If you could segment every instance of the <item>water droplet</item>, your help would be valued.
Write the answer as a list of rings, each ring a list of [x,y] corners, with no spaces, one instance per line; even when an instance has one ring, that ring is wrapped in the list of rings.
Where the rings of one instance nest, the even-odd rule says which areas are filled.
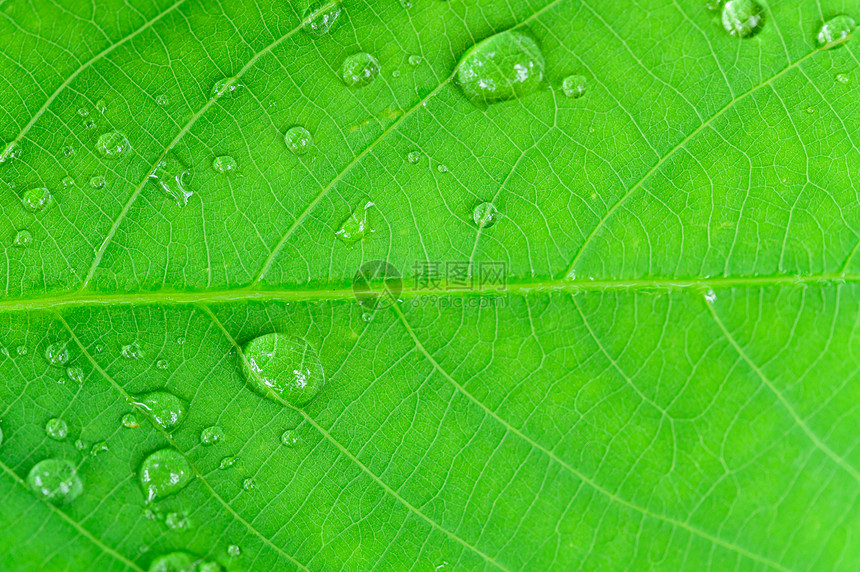
[[[126,345],[121,348],[121,353],[124,358],[129,360],[142,358],[145,353],[137,341],[135,341]]]
[[[77,439],[74,444],[76,449],[80,451],[83,451],[86,447],[87,446],[86,442],[81,439]]]
[[[96,103],[96,108],[99,113],[104,114],[107,108],[107,104],[105,100],[103,99],[99,99]]]
[[[145,410],[147,414],[154,422],[168,432],[182,423],[186,413],[186,405],[182,400],[173,394],[165,391],[159,391],[148,393],[136,398],[133,404]]]
[[[316,2],[312,2],[305,12],[303,23],[303,27],[307,32],[313,36],[319,37],[328,33],[334,24],[341,12],[342,9],[340,1],[334,2],[322,0]]]
[[[247,491],[249,490],[253,490],[256,486],[256,484],[253,478],[246,478],[245,480],[244,478],[242,485],[243,489]]]
[[[360,52],[351,55],[346,58],[342,64],[341,75],[344,81],[348,87],[357,88],[365,87],[374,81],[381,71],[381,67],[379,61],[372,55],[364,52]]]
[[[184,513],[176,512],[171,512],[166,515],[164,522],[166,526],[171,529],[186,529],[190,528],[190,521]]]
[[[45,430],[47,436],[54,440],[61,441],[65,439],[68,435],[68,426],[64,420],[57,418],[52,418],[46,423]]]
[[[856,25],[855,21],[850,17],[846,15],[839,15],[824,23],[818,35],[818,43],[823,46],[830,48],[842,45],[850,39],[855,29]]]
[[[165,94],[161,94],[157,97],[156,101],[157,105],[161,106],[165,106],[169,104],[169,99],[167,95]]]
[[[106,182],[105,177],[100,175],[97,175],[90,178],[89,183],[91,187],[95,189],[99,189],[104,187]]]
[[[190,482],[192,475],[192,470],[185,457],[174,449],[166,448],[154,452],[145,459],[141,466],[139,478],[147,504],[176,493],[182,489]]]
[[[439,164],[437,167],[437,171],[441,173],[444,173],[449,171],[448,167],[447,166],[443,164]]]
[[[236,169],[237,167],[237,163],[235,159],[231,156],[227,155],[228,156],[219,156],[214,158],[212,164],[213,169],[217,172],[223,174]]]
[[[420,161],[421,155],[420,151],[412,151],[408,153],[407,157],[407,161],[412,164],[416,164]]]
[[[66,374],[69,379],[77,383],[82,383],[84,375],[83,369],[79,366],[69,366],[66,370]]]
[[[398,70],[395,70],[391,72],[391,77],[394,78],[399,78],[401,74],[402,73]]]
[[[283,445],[287,447],[292,448],[298,445],[300,438],[298,434],[295,430],[287,430],[282,433],[281,437],[281,441]]]
[[[74,467],[69,461],[56,459],[46,459],[36,464],[30,471],[27,478],[28,485],[38,498],[58,504],[67,504],[77,498],[83,491],[83,484]]]
[[[161,370],[166,370],[169,366],[169,362],[165,359],[158,359],[156,363],[156,367]]]
[[[704,295],[705,300],[709,303],[713,303],[715,302],[717,298],[716,294],[713,289],[708,288]]]
[[[67,189],[76,186],[76,184],[74,178],[70,176],[67,176],[63,178],[61,182],[61,186],[65,189]]]
[[[815,108],[812,106],[810,106],[806,108],[806,112],[809,114],[814,114],[815,112]]]
[[[211,94],[211,98],[219,98],[225,95],[231,94],[243,86],[239,81],[237,77],[229,77],[217,81],[214,85]]]
[[[89,119],[85,121],[84,122],[83,124],[86,130],[94,129],[97,125],[96,121],[92,120],[93,119]]]
[[[66,157],[70,157],[70,156],[74,155],[75,151],[74,147],[70,145],[65,145],[61,150],[62,155]]]
[[[587,92],[587,79],[581,75],[572,75],[564,78],[562,85],[562,89],[566,97],[574,99],[581,97]]]
[[[139,423],[137,418],[134,413],[128,413],[123,416],[121,421],[123,426],[127,428],[135,428],[139,427]]]
[[[0,445],[2,445],[3,439],[3,431],[1,427],[0,429]]]
[[[341,241],[348,245],[354,244],[365,237],[369,231],[368,218],[368,209],[374,204],[368,201],[365,205],[354,209],[350,216],[345,219],[340,228],[335,234]]]
[[[729,34],[741,38],[746,38],[751,37],[761,31],[764,21],[764,11],[761,5],[755,0],[727,0],[723,6],[722,15],[722,25]]]
[[[836,74],[836,79],[839,83],[846,84],[850,83],[850,76],[846,74]]]
[[[305,128],[301,126],[294,126],[287,130],[284,137],[284,140],[287,147],[294,155],[304,155],[310,148],[313,144],[313,139],[311,133]]]
[[[54,204],[53,196],[47,188],[41,187],[26,190],[22,198],[23,205],[26,209],[32,212],[37,212],[49,207]]]
[[[490,104],[528,95],[539,88],[544,78],[545,62],[540,49],[532,39],[518,32],[506,31],[487,38],[470,49],[461,59],[456,69],[456,78],[465,95],[475,104]]]
[[[185,187],[185,179],[190,173],[190,168],[186,167],[173,153],[168,153],[165,157],[160,160],[149,175],[150,179],[157,184],[166,197],[172,200],[180,207],[187,205],[189,199],[194,193]]]
[[[69,359],[69,353],[65,342],[57,342],[51,344],[46,348],[45,357],[50,364],[55,365],[65,365]]]
[[[14,246],[24,248],[28,247],[32,243],[33,239],[32,235],[29,230],[24,229],[17,232],[14,239],[13,244]]]
[[[17,355],[22,356],[27,355],[28,351],[26,346],[22,345],[20,345],[16,347],[16,351]]]
[[[222,568],[219,564],[201,559],[185,552],[173,552],[154,559],[150,565],[148,572],[221,572]]]
[[[273,333],[258,337],[247,344],[245,348],[246,362],[242,365],[249,384],[257,391],[268,398],[276,400],[280,398],[294,406],[301,406],[312,400],[324,385],[325,375],[318,355],[315,349],[302,339],[296,337]]]
[[[130,151],[131,146],[128,139],[123,133],[117,131],[113,131],[102,134],[97,140],[96,147],[99,154],[105,158],[115,159]]]
[[[14,159],[20,157],[22,149],[21,145],[16,141],[11,141],[5,146],[0,154],[0,164],[10,162]]]
[[[218,469],[225,470],[231,467],[238,461],[238,457],[234,456],[230,456],[222,458]]]
[[[410,55],[408,58],[408,62],[410,66],[416,67],[420,65],[422,63],[423,59],[421,56],[417,55]]]
[[[475,207],[473,213],[473,219],[476,225],[482,228],[488,228],[494,225],[495,223],[501,216],[497,208],[490,202],[483,202]]]
[[[89,110],[85,108],[81,107],[83,108],[78,108],[77,112],[79,116],[84,117],[88,116],[89,114]]]
[[[241,555],[241,550],[240,546],[236,545],[230,545],[227,549],[227,553],[231,558],[235,558]]]
[[[185,337],[184,337],[181,336],[176,339],[176,344],[179,345],[184,345],[186,341]]]
[[[211,445],[223,441],[225,436],[223,429],[219,426],[215,425],[206,428],[202,430],[200,437],[201,444],[206,445]]]
[[[103,452],[109,451],[108,445],[106,441],[101,441],[94,443],[90,449],[89,454],[94,457]]]

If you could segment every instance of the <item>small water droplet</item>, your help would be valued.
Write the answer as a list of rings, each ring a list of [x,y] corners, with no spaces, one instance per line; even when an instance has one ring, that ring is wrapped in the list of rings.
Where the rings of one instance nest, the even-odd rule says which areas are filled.
[[[131,148],[129,141],[125,135],[118,131],[113,131],[102,134],[98,139],[96,145],[97,150],[102,157],[110,159],[116,159],[129,152]]]
[[[421,155],[420,151],[412,151],[408,153],[407,157],[407,161],[412,164],[416,164],[420,161]]]
[[[107,108],[107,104],[105,100],[103,99],[99,99],[96,103],[96,108],[99,113],[104,114]]]
[[[190,528],[190,522],[184,513],[176,512],[171,512],[166,515],[164,522],[166,526],[171,529],[186,529]]]
[[[89,130],[93,129],[97,127],[97,122],[91,119],[86,119],[83,123],[85,129]]]
[[[806,112],[809,114],[814,114],[816,110],[815,109],[813,106],[810,106],[806,108]]]
[[[157,105],[161,106],[165,106],[169,104],[169,99],[167,95],[165,94],[161,94],[157,97],[156,101]]]
[[[300,440],[298,433],[294,430],[285,430],[281,436],[281,441],[283,445],[287,447],[292,448],[298,445]]]
[[[396,79],[400,77],[401,73],[399,70],[395,70],[391,72],[391,77]]]
[[[475,224],[482,228],[488,228],[494,225],[501,215],[495,206],[490,202],[482,202],[474,208],[473,217]]]
[[[184,345],[186,341],[185,337],[181,336],[176,339],[176,344],[179,345]]]
[[[340,229],[335,232],[336,237],[349,246],[354,244],[365,237],[370,229],[368,223],[368,210],[374,203],[368,202],[363,205],[353,210],[349,217],[346,218],[341,225]]]
[[[171,393],[164,391],[155,391],[157,392],[148,393],[136,398],[133,404],[143,409],[152,420],[158,425],[167,431],[171,430],[181,424],[184,419],[186,412],[186,406],[183,400]]]
[[[334,2],[322,0],[316,2],[312,2],[305,12],[303,20],[303,28],[311,35],[317,37],[323,36],[329,32],[340,14],[342,9],[340,1]]]
[[[137,341],[131,343],[126,345],[121,348],[121,353],[124,358],[130,360],[135,360],[141,358],[145,353]]]
[[[79,366],[69,366],[66,370],[66,374],[69,379],[77,383],[82,383],[84,375],[83,369]]]
[[[24,248],[28,247],[32,243],[33,239],[32,235],[29,230],[24,229],[17,232],[14,238],[13,245],[17,247]]]
[[[422,63],[423,59],[421,56],[416,54],[417,55],[410,55],[408,58],[408,62],[410,66],[416,67],[420,65]]]
[[[74,147],[70,145],[65,145],[61,150],[61,154],[65,157],[69,157],[73,155],[74,155],[75,151]]]
[[[170,448],[166,448],[157,451],[148,456],[141,465],[139,477],[147,504],[176,493],[185,487],[190,481],[192,477],[192,470],[186,458],[175,450]]]
[[[449,170],[447,166],[443,164],[439,164],[437,167],[437,171],[441,173],[445,173],[449,171]]]
[[[69,176],[67,176],[63,178],[61,182],[61,186],[65,189],[67,189],[76,186],[76,183],[73,177]]]
[[[121,421],[123,426],[127,428],[135,428],[139,427],[139,423],[136,415],[130,412],[123,416]]]
[[[53,196],[47,188],[41,187],[26,190],[22,198],[22,201],[25,208],[32,212],[38,212],[53,205],[54,201]]]
[[[284,140],[287,147],[294,155],[304,155],[310,148],[313,144],[313,138],[310,132],[305,128],[301,126],[294,126],[287,130],[284,137]]]
[[[819,44],[827,48],[837,47],[850,40],[856,27],[855,21],[850,17],[846,15],[839,15],[824,23],[817,37]]]
[[[168,368],[169,366],[169,362],[165,359],[161,359],[157,360],[156,365],[157,369],[164,370]]]
[[[56,342],[51,344],[46,348],[45,357],[50,364],[64,366],[69,360],[69,354],[66,342]]]
[[[89,110],[85,108],[81,107],[83,108],[78,108],[77,112],[79,116],[84,117],[88,116],[89,114]]]
[[[215,171],[222,174],[235,170],[237,167],[237,162],[232,156],[226,155],[213,158],[212,166]]]
[[[301,406],[311,401],[318,393],[324,384],[325,376],[323,368],[316,350],[305,341],[296,337],[273,333],[257,337],[245,346],[245,355],[248,360],[242,364],[246,378],[251,386],[264,396],[274,400],[282,399],[294,406]]]
[[[231,94],[243,86],[239,81],[237,77],[229,77],[217,81],[212,88],[211,95],[212,98],[219,98],[225,95]]]
[[[26,346],[22,345],[20,345],[16,347],[16,351],[17,355],[22,356],[27,355],[28,351]]]
[[[236,545],[230,545],[227,549],[227,553],[231,558],[235,558],[241,555],[241,550],[240,546]]]
[[[28,485],[38,498],[57,504],[67,504],[76,499],[83,492],[83,484],[74,466],[69,461],[57,459],[45,459],[34,466],[30,471],[27,478]]]
[[[220,426],[215,425],[206,428],[201,431],[200,440],[201,444],[206,445],[211,445],[223,441],[225,436],[224,431]]]
[[[89,452],[90,456],[95,457],[101,453],[109,451],[108,445],[106,441],[100,441],[95,443],[94,443]]]
[[[185,178],[190,176],[191,169],[187,167],[172,153],[169,153],[159,161],[156,166],[149,175],[149,179],[152,180],[167,198],[172,200],[180,207],[187,205],[189,198],[193,195],[193,191],[187,190]]]
[[[360,52],[348,56],[343,62],[341,70],[341,77],[347,86],[353,88],[362,88],[372,83],[380,73],[381,69],[380,63],[375,57],[368,53],[364,52]]]
[[[836,79],[838,83],[846,84],[850,83],[850,76],[846,74],[841,74],[841,73],[836,75]]]
[[[574,99],[582,97],[587,92],[587,79],[581,75],[572,75],[565,78],[562,83],[562,90],[566,97]]]
[[[91,187],[95,189],[99,189],[104,187],[106,182],[105,177],[100,175],[97,175],[90,178],[89,183]]]
[[[74,444],[75,448],[79,451],[83,451],[87,446],[87,444],[84,440],[80,439],[77,439]]]
[[[455,78],[466,96],[475,104],[489,104],[510,100],[516,97],[522,97],[534,92],[541,86],[544,76],[545,62],[540,49],[530,37],[514,31],[505,31],[487,38],[470,49],[462,58],[458,64]]]
[[[223,457],[220,462],[219,469],[225,470],[231,467],[238,461],[238,457],[234,456]]]
[[[5,145],[2,151],[0,151],[0,164],[3,164],[7,162],[10,162],[14,159],[20,157],[22,149],[21,145],[16,141],[12,141]]]
[[[253,478],[246,478],[245,480],[244,478],[242,485],[243,489],[247,491],[252,490],[256,487],[256,484]]]
[[[148,572],[221,572],[222,569],[220,565],[214,562],[207,561],[185,552],[172,552],[155,558],[150,565]]]
[[[59,418],[52,418],[46,422],[45,431],[49,438],[59,441],[65,440],[68,435],[68,427],[66,422]]]
[[[755,0],[727,0],[723,7],[721,19],[723,27],[730,35],[742,38],[748,38],[753,36],[760,32],[763,27],[764,19],[764,11],[761,5]]]

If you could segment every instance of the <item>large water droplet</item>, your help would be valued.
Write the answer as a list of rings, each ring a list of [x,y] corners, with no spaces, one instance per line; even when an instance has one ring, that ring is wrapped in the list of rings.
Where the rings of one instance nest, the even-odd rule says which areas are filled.
[[[217,172],[223,174],[234,170],[237,168],[237,164],[236,160],[231,156],[227,155],[225,156],[221,156],[215,157],[212,163],[213,169]]]
[[[66,422],[59,418],[52,418],[46,423],[45,430],[47,436],[54,440],[61,441],[65,439],[68,435],[68,427]]]
[[[185,457],[175,450],[167,448],[155,452],[145,459],[141,466],[139,478],[147,504],[176,493],[185,487],[190,481],[192,477],[192,470]]]
[[[818,35],[818,43],[823,46],[830,48],[839,46],[850,40],[856,27],[856,23],[850,16],[844,15],[839,15],[824,23]]]
[[[475,207],[473,213],[473,220],[480,228],[488,228],[494,225],[495,223],[501,216],[497,208],[490,202],[483,202]]]
[[[342,64],[341,75],[347,86],[354,88],[360,88],[368,85],[374,81],[381,71],[381,67],[379,61],[372,55],[364,52],[360,52],[351,55],[346,58]]]
[[[285,134],[284,140],[287,147],[294,155],[304,155],[310,148],[313,144],[313,139],[311,134],[307,129],[302,126],[294,126],[287,130]]]
[[[581,75],[572,75],[564,78],[562,85],[562,90],[566,97],[575,99],[583,96],[587,90],[587,79]]]
[[[180,207],[187,205],[189,199],[194,193],[187,189],[185,180],[190,174],[190,168],[186,167],[173,153],[168,153],[165,157],[161,159],[149,175],[150,180],[154,182],[167,198],[171,199]]]
[[[303,22],[303,26],[306,31],[313,36],[319,37],[328,33],[341,13],[342,7],[339,1],[327,1],[322,1],[312,2],[305,12]]]
[[[118,158],[130,150],[131,146],[126,136],[123,133],[116,131],[101,134],[96,143],[97,150],[104,158]]]
[[[221,427],[216,425],[205,428],[201,433],[200,438],[201,444],[206,445],[212,445],[223,440],[225,436],[224,431]]]
[[[751,37],[761,31],[764,21],[764,11],[761,5],[755,0],[727,0],[723,6],[722,15],[722,25],[729,34],[742,38],[746,38]]]
[[[185,552],[173,552],[154,559],[150,565],[148,572],[220,572],[222,569],[220,565],[214,562],[204,560]]]
[[[474,104],[488,104],[510,100],[515,97],[522,97],[536,91],[540,86],[544,77],[545,62],[540,49],[532,39],[518,32],[506,31],[487,38],[470,49],[462,58],[457,67],[456,78],[462,90]]]
[[[348,245],[354,244],[365,237],[370,230],[368,223],[368,209],[374,204],[368,201],[365,205],[357,208],[345,219],[340,228],[335,233],[338,239]]]
[[[17,232],[13,241],[13,245],[17,247],[24,248],[28,247],[32,243],[33,239],[32,235],[29,230],[24,229]]]
[[[141,407],[154,422],[168,432],[182,423],[186,413],[186,405],[181,399],[171,393],[163,391],[157,391],[140,396],[132,404]]]
[[[83,484],[74,467],[69,461],[56,459],[46,459],[35,465],[30,471],[27,478],[28,487],[40,498],[58,504],[67,504],[79,496],[83,490]]]
[[[32,212],[37,212],[49,207],[54,203],[53,195],[51,193],[47,188],[41,187],[29,189],[23,193],[22,202],[26,209]]]
[[[46,348],[45,355],[46,360],[51,364],[61,366],[66,364],[69,360],[69,353],[65,342],[56,342],[51,344]]]
[[[14,159],[20,157],[22,149],[21,145],[16,141],[12,141],[4,146],[1,152],[0,150],[0,164],[10,162]]]
[[[239,79],[236,77],[229,77],[217,81],[214,85],[211,94],[211,98],[219,98],[225,95],[231,94],[243,86],[239,83]]]
[[[258,392],[271,399],[281,398],[294,406],[301,406],[312,400],[324,385],[325,375],[318,355],[315,349],[301,338],[274,333],[258,337],[247,344],[244,351],[246,358],[243,367],[248,382]]]

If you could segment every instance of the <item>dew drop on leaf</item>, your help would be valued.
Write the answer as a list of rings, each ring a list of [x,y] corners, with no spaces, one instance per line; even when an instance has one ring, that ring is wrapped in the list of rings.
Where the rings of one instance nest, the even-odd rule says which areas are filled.
[[[310,35],[317,37],[323,36],[329,32],[342,11],[342,7],[339,1],[334,2],[323,0],[322,1],[312,2],[305,12],[303,20],[303,29],[307,31]]]
[[[46,348],[45,357],[48,362],[53,365],[65,365],[69,360],[69,353],[65,342],[56,342],[51,344]]]
[[[235,558],[241,555],[241,550],[240,546],[236,545],[230,545],[227,549],[227,553],[231,558]]]
[[[415,67],[419,66],[422,62],[423,60],[421,56],[417,55],[410,55],[408,58],[408,62],[411,66]]]
[[[136,398],[133,404],[143,409],[150,418],[159,426],[168,432],[181,424],[184,419],[186,412],[186,406],[183,400],[182,400],[172,393],[164,391],[158,391],[156,392],[148,393]]]
[[[283,445],[287,447],[292,448],[298,445],[300,439],[298,433],[294,430],[285,430],[281,436],[281,441]]]
[[[836,77],[837,82],[844,84],[846,84],[850,83],[850,76],[846,74],[837,74]]]
[[[32,235],[29,230],[24,229],[17,232],[13,241],[13,245],[17,247],[24,248],[28,247],[32,243],[33,239]]]
[[[123,133],[117,131],[113,131],[102,134],[98,139],[96,144],[96,148],[99,154],[104,158],[115,159],[120,157],[129,151],[131,148],[129,141]]]
[[[287,130],[284,137],[284,140],[287,147],[294,155],[304,155],[310,148],[313,144],[313,139],[311,133],[305,128],[301,126],[294,126]]]
[[[500,218],[500,214],[495,206],[490,202],[482,202],[474,208],[473,217],[475,224],[482,228],[488,228],[494,225],[496,221]]]
[[[381,70],[381,66],[378,60],[370,54],[365,52],[360,52],[348,56],[343,62],[341,70],[341,77],[347,86],[353,88],[359,88],[364,87],[372,83],[379,74]]]
[[[226,155],[213,158],[212,166],[215,171],[222,174],[235,170],[237,167],[237,162],[232,156]]]
[[[27,478],[28,487],[41,499],[57,504],[66,504],[76,499],[83,492],[83,484],[74,466],[69,461],[57,459],[46,459],[36,464],[30,471]]]
[[[105,100],[103,99],[99,99],[96,103],[96,108],[99,113],[104,114],[107,108],[107,104]]]
[[[49,207],[53,204],[54,201],[53,196],[47,188],[41,187],[37,187],[25,191],[22,200],[24,207],[31,212],[37,212]]]
[[[86,447],[87,446],[86,442],[81,439],[77,439],[74,444],[75,448],[80,451],[83,451]]]
[[[45,431],[49,438],[59,441],[65,440],[68,435],[68,427],[66,422],[59,418],[52,418],[46,422]]]
[[[143,357],[144,353],[143,349],[140,347],[139,343],[135,341],[122,347],[121,349],[121,353],[124,358],[130,360],[135,360]]]
[[[301,406],[311,401],[324,385],[325,375],[318,355],[315,349],[301,338],[273,333],[258,337],[247,344],[244,348],[246,359],[243,363],[244,372],[249,384],[262,395],[274,400],[282,399],[294,406]]]
[[[121,422],[124,427],[129,428],[137,428],[139,425],[138,419],[134,413],[126,413],[122,418]]]
[[[141,465],[139,476],[141,486],[147,503],[159,500],[165,497],[176,493],[185,487],[190,482],[192,475],[192,470],[185,457],[175,450],[170,448],[166,448],[157,451],[148,456]]]
[[[229,456],[221,459],[219,469],[225,470],[231,467],[238,461],[238,457],[234,456]]]
[[[219,426],[215,425],[206,428],[201,431],[200,440],[201,444],[206,445],[211,445],[223,441],[225,436],[223,429]]]
[[[156,365],[157,369],[164,370],[168,368],[169,366],[169,362],[165,359],[160,359],[156,361]]]
[[[156,101],[157,105],[161,106],[165,106],[169,104],[169,99],[167,95],[166,94],[162,94],[157,97]]]
[[[825,47],[830,48],[839,46],[850,40],[856,27],[856,23],[850,16],[844,15],[839,15],[824,23],[817,37],[819,44]]]
[[[437,171],[441,173],[445,173],[449,171],[449,170],[447,166],[443,164],[439,164],[437,167]]]
[[[94,443],[90,449],[89,454],[94,457],[103,452],[107,452],[109,449],[108,445],[106,441],[101,441]]]
[[[65,145],[61,150],[61,154],[66,157],[69,157],[75,154],[75,148],[70,145]]]
[[[587,79],[581,75],[572,75],[565,78],[562,83],[562,90],[566,97],[574,99],[582,97],[587,92]]]
[[[72,187],[76,186],[75,179],[70,176],[68,176],[63,178],[61,182],[61,185],[64,189],[68,189]]]
[[[83,369],[79,366],[69,366],[66,370],[66,374],[69,379],[77,383],[82,383],[84,375]]]
[[[22,356],[27,355],[28,351],[26,346],[24,345],[20,345],[16,347],[16,354],[20,356]]]
[[[168,554],[157,557],[151,563],[148,572],[220,572],[222,569],[220,565],[214,562],[206,561],[196,557],[186,552],[173,552]]]
[[[745,38],[751,37],[761,31],[764,21],[764,11],[761,5],[755,0],[727,0],[723,7],[721,19],[723,27],[730,35]]]
[[[353,210],[351,214],[345,219],[335,234],[342,242],[348,245],[354,244],[365,237],[370,229],[368,223],[368,210],[374,203],[368,202],[363,205]]]
[[[16,141],[10,141],[0,152],[0,164],[10,162],[14,159],[20,157],[22,149],[21,145]]]
[[[236,77],[229,77],[217,81],[212,88],[211,95],[212,98],[219,98],[225,95],[231,94],[243,86],[239,83],[239,79]]]
[[[91,177],[89,181],[90,186],[95,189],[99,189],[104,187],[106,181],[104,176],[98,175],[94,175],[96,176]]]
[[[474,46],[461,58],[456,71],[456,79],[466,96],[475,104],[490,104],[528,95],[539,89],[543,81],[545,70],[545,63],[541,50],[533,39],[518,32],[508,31],[491,36]]]
[[[172,200],[180,207],[187,205],[189,198],[194,194],[186,186],[186,178],[190,176],[191,169],[187,167],[172,153],[169,153],[159,161],[154,169],[150,172],[149,177],[168,199]]]
[[[250,478],[246,478],[245,480],[244,478],[242,485],[243,489],[247,491],[249,490],[253,490],[256,486],[254,479]]]
[[[420,151],[412,151],[408,153],[407,157],[407,161],[412,164],[416,164],[420,161],[421,155]]]
[[[190,522],[185,514],[177,512],[171,512],[166,515],[164,522],[166,526],[171,529],[186,529],[190,528]]]

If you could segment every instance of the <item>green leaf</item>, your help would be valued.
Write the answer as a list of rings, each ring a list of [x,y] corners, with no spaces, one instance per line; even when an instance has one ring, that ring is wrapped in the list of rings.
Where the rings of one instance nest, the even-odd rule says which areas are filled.
[[[857,434],[860,394],[860,59],[845,17],[822,29],[836,15],[860,17],[858,0],[729,1],[725,18],[699,1],[477,0],[318,3],[262,2],[0,0],[0,239],[4,245],[0,313],[0,568],[7,570],[142,570],[215,564],[223,570],[856,570],[860,561],[860,452]],[[255,353],[279,349],[271,361]]]

